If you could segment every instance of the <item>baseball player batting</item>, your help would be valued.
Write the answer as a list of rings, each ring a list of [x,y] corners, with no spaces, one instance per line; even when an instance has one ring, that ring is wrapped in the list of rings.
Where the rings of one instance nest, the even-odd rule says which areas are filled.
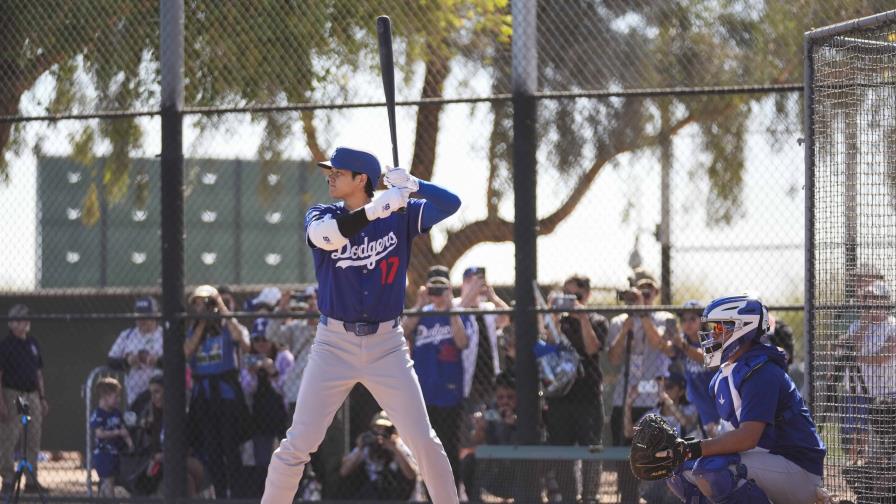
[[[271,459],[262,504],[284,504],[292,502],[305,466],[321,442],[335,413],[356,383],[361,383],[369,390],[387,413],[415,457],[432,500],[436,503],[457,503],[458,498],[450,465],[442,444],[431,427],[420,387],[400,324],[412,239],[457,211],[461,201],[456,195],[437,185],[414,178],[404,167],[389,168],[384,177],[389,189],[373,196],[381,175],[381,166],[376,157],[364,151],[341,147],[334,151],[329,161],[317,163],[327,171],[329,194],[341,203],[314,205],[305,216],[306,242],[312,250],[319,289],[320,322],[297,398],[293,422]],[[410,193],[417,193],[422,199],[409,199]]]

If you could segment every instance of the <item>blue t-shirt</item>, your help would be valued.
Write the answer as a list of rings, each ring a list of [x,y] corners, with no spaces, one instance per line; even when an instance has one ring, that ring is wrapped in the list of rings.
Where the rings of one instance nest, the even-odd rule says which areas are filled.
[[[426,200],[412,199],[408,201],[406,212],[395,212],[384,218],[373,220],[340,249],[335,251],[328,251],[315,247],[308,241],[312,248],[318,285],[318,305],[321,313],[334,319],[349,322],[383,322],[397,318],[403,312],[407,269],[409,262],[412,239],[429,229],[423,228],[422,213]],[[342,203],[316,205],[307,212],[305,219],[305,231],[312,222],[349,213]]]
[[[207,335],[189,361],[194,381],[193,394],[200,394],[206,398],[214,398],[215,394],[211,388],[213,380],[205,379],[209,377],[219,376],[229,373],[238,371],[236,351],[236,346],[227,327],[222,327],[219,334],[213,336]],[[236,399],[236,392],[230,382],[218,380],[220,399]],[[187,332],[187,339],[192,335],[192,329]]]
[[[825,445],[818,435],[814,422],[799,392],[786,371],[786,355],[771,345],[758,344],[732,364],[722,364],[711,384],[720,416],[737,427],[744,421],[758,421],[766,424],[757,446],[784,457],[810,472],[819,476],[823,476],[823,462],[826,452]],[[740,381],[740,387],[731,387],[729,383]]]
[[[463,397],[463,365],[461,357],[461,350],[454,342],[449,316],[430,316],[421,318],[415,330],[413,355],[414,367],[420,383],[425,403],[432,406],[449,407],[459,404]],[[470,317],[461,317],[468,335],[474,323]],[[422,311],[433,311],[433,305],[427,305]]]
[[[719,423],[720,418],[716,408],[713,393],[709,391],[711,381],[716,373],[716,369],[706,369],[702,363],[695,362],[688,356],[684,355],[685,366],[686,394],[689,402],[694,405],[698,413],[701,425],[705,426],[710,423]],[[691,347],[700,348],[700,344],[692,341],[683,334],[683,336]]]
[[[90,422],[90,426],[92,433],[99,429],[106,431],[114,431],[123,427],[123,421],[121,412],[117,409],[107,410],[98,407],[91,413]],[[117,454],[124,450],[126,443],[122,437],[113,437],[115,438],[96,439],[93,452],[95,454],[103,453],[112,454]]]

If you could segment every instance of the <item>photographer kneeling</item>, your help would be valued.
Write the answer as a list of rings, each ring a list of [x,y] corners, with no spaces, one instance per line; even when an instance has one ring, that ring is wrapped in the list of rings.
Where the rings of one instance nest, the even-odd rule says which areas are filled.
[[[251,421],[239,381],[239,369],[238,350],[249,351],[248,331],[233,318],[227,316],[231,313],[215,287],[204,285],[195,288],[188,301],[195,315],[206,315],[220,314],[222,318],[197,319],[188,330],[184,350],[192,372],[193,385],[189,415],[193,436],[205,457],[218,499],[239,496],[237,481],[242,465],[239,449],[240,443],[247,438],[245,428]]]
[[[348,498],[363,499],[407,500],[411,495],[415,487],[417,474],[410,451],[400,438],[393,424],[384,411],[380,411],[372,418],[370,430],[359,435],[354,449],[344,457],[339,472],[341,477],[349,480],[356,489]]]

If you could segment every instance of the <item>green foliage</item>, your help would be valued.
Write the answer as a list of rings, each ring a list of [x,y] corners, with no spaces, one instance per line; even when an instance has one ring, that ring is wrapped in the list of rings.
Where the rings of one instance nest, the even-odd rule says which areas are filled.
[[[356,99],[353,77],[378,72],[374,18],[387,12],[394,21],[398,73],[408,84],[420,68],[459,72],[491,67],[494,93],[509,92],[511,23],[509,0],[406,0],[226,1],[185,0],[185,101],[190,106],[271,105],[316,101],[341,102]],[[890,9],[892,0],[807,0],[751,2],[743,0],[674,0],[666,1],[567,0],[538,2],[539,89],[553,91],[797,82],[801,79],[802,33],[809,28]],[[71,2],[13,0],[0,3],[0,22],[4,35],[0,44],[0,109],[14,114],[22,93],[33,87],[38,78],[49,73],[54,85],[42,105],[49,114],[159,108],[159,3],[154,0],[90,0]],[[687,125],[695,125],[706,158],[704,170],[712,185],[708,203],[710,222],[724,225],[740,213],[737,197],[743,184],[745,135],[753,96],[704,99],[673,98],[668,124],[660,124],[657,101],[641,98],[580,101],[558,100],[539,107],[539,141],[550,162],[546,169],[559,171],[570,192],[583,176],[622,153],[656,149],[660,129],[676,132]],[[100,147],[109,146],[101,187],[108,202],[115,205],[140,178],[132,176],[130,156],[143,137],[138,123],[132,119],[102,121],[71,137],[73,156],[86,166]],[[510,191],[512,110],[505,103],[495,103],[488,207],[492,210]],[[298,134],[291,114],[254,114],[252,120],[266,129],[258,154],[267,173],[275,174],[285,146]],[[0,124],[0,149],[21,145],[20,129]],[[798,114],[800,108],[778,103],[781,113]],[[0,180],[6,175],[6,156],[0,156]],[[276,187],[257,188],[264,200]],[[198,126],[207,127],[218,118],[203,117]],[[467,87],[465,75],[456,84]]]

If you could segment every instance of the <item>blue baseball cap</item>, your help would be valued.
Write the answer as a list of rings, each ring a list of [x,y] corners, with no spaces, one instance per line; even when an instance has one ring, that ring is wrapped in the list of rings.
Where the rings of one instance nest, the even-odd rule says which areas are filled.
[[[375,189],[378,185],[382,170],[379,160],[371,153],[344,147],[339,147],[334,150],[329,161],[322,161],[317,163],[319,167],[327,169],[336,168],[366,174]]]
[[[266,333],[266,329],[268,324],[268,318],[258,318],[253,321],[252,327],[250,333],[251,338],[253,339],[261,337],[265,337]]]
[[[134,311],[138,313],[153,313],[158,311],[158,306],[156,300],[153,298],[148,296],[139,298],[135,302]]]

